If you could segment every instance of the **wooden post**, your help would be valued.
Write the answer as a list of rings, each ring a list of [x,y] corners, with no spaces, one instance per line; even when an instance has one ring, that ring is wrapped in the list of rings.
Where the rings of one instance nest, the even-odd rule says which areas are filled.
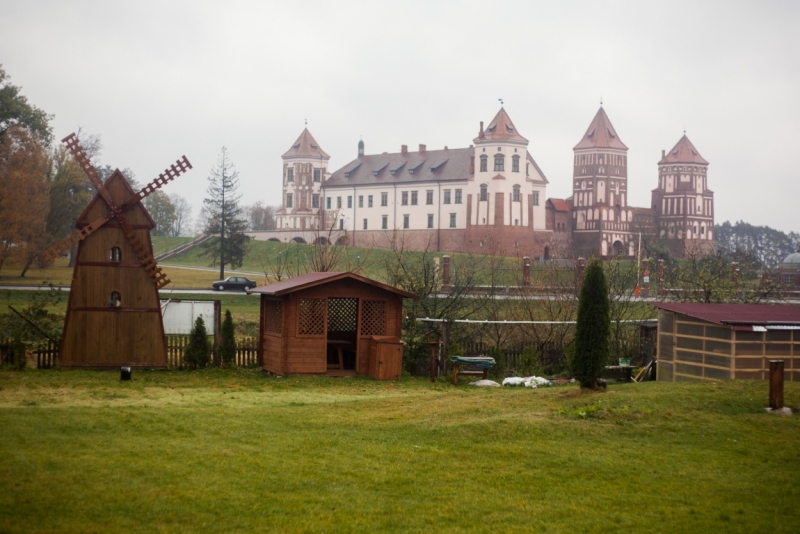
[[[643,271],[641,292],[641,296],[645,298],[649,296],[650,278],[649,259],[642,259],[642,267]]]
[[[430,362],[430,381],[434,383],[438,375],[437,354],[437,350],[440,344],[439,333],[435,330],[431,330],[426,335],[426,342],[429,346],[431,351]]]
[[[783,408],[784,370],[784,360],[769,360],[769,407],[774,410],[778,410]]]
[[[523,259],[523,286],[526,288],[530,287],[531,262],[529,257],[525,256]]]
[[[442,257],[442,285],[443,289],[448,290],[450,287],[450,258],[447,254]]]

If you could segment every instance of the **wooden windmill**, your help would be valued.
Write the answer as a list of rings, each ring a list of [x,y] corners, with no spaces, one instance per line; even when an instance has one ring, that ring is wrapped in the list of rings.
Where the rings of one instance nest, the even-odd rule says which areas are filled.
[[[76,222],[77,232],[43,253],[40,258],[46,264],[74,246],[78,246],[60,351],[61,368],[82,368],[99,369],[125,366],[155,368],[167,368],[166,340],[164,332],[158,290],[170,282],[154,260],[150,232],[155,223],[140,201],[192,167],[185,156],[167,169],[138,193],[134,192],[120,171],[116,170],[104,184],[99,177],[74,133],[62,140],[98,192]]]

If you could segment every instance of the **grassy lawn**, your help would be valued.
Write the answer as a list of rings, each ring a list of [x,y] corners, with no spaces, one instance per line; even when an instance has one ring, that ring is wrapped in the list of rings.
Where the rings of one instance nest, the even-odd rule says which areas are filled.
[[[0,373],[0,532],[257,531],[474,531],[797,532],[800,527],[800,448],[800,418],[766,415],[767,382],[653,383],[613,386],[605,393],[585,393],[572,386],[534,390],[458,387],[411,378],[384,384],[367,379],[273,378],[248,370],[185,372],[135,372],[133,382],[121,383],[115,373],[30,371]],[[800,383],[787,383],[787,402],[800,405]]]

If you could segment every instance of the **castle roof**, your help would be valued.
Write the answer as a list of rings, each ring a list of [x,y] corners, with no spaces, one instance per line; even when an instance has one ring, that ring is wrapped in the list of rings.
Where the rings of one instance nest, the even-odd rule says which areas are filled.
[[[549,198],[547,201],[552,207],[556,211],[570,212],[571,208],[570,206],[564,199]]]
[[[308,157],[329,159],[331,157],[321,149],[312,135],[306,127],[289,150],[283,154],[282,158],[299,157]]]
[[[528,140],[519,134],[516,128],[504,108],[501,108],[488,127],[480,132],[478,137],[473,140],[476,143],[484,142],[490,140],[517,141],[521,141],[527,144]]]
[[[601,106],[580,142],[572,150],[596,148],[611,148],[627,150],[628,148],[620,139],[604,110]]]
[[[673,149],[664,156],[659,162],[659,164],[682,163],[690,163],[708,165],[708,161],[703,158],[685,134],[683,136],[678,142]]]

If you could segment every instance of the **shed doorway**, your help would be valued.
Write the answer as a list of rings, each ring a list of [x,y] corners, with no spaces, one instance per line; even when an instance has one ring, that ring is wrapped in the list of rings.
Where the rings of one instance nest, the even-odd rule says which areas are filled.
[[[326,339],[327,349],[327,371],[356,373],[356,361],[358,336],[357,335],[359,299],[355,298],[349,298],[329,297],[328,302]]]

